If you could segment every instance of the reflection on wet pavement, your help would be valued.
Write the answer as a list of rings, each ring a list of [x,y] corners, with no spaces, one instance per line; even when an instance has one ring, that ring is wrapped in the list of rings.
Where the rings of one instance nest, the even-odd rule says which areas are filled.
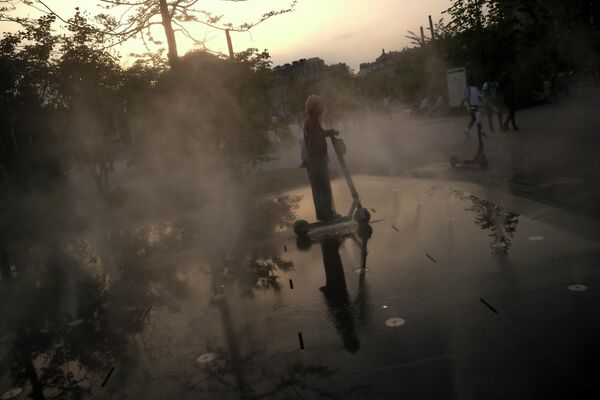
[[[459,199],[465,201],[470,201],[473,205],[466,210],[476,213],[475,222],[483,230],[489,230],[492,241],[491,246],[492,252],[508,254],[511,244],[511,240],[516,231],[519,220],[519,216],[516,212],[505,209],[499,205],[493,203],[457,189],[452,188],[448,193]]]
[[[591,341],[600,328],[595,287],[600,286],[598,244],[514,212],[483,196],[471,194],[457,184],[378,178],[359,178],[356,182],[364,204],[377,213],[369,229],[358,230],[355,224],[335,234],[297,242],[290,227],[296,218],[313,219],[309,189],[303,188],[250,206],[228,248],[214,245],[201,220],[191,218],[139,227],[111,229],[47,243],[22,243],[0,250],[1,265],[0,394],[24,392],[16,398],[273,399],[338,398],[342,399],[397,398],[403,395],[413,398],[509,398],[561,394],[576,379],[581,389],[595,389],[598,367],[589,366],[575,378],[568,368],[577,368],[577,360],[566,355],[572,341]],[[342,181],[333,184],[336,203],[342,210],[352,201]],[[551,377],[557,377],[545,386],[537,386]],[[299,345],[298,332],[302,334],[303,350]],[[481,299],[498,312],[491,312]]]

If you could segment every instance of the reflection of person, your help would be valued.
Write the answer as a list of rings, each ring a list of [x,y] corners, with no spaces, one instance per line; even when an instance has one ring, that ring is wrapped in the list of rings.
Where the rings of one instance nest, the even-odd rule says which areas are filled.
[[[6,249],[1,243],[0,245],[0,263],[1,275],[3,279],[7,279],[12,277],[12,273],[10,263],[10,257],[7,250]]]
[[[326,138],[340,133],[332,129],[324,130],[320,123],[320,118],[324,111],[324,104],[321,98],[312,94],[307,100],[305,105],[307,117],[304,123],[303,131],[306,150],[306,163],[308,175],[311,186],[317,219],[321,221],[327,221],[335,218],[338,216],[335,212],[333,202],[328,167],[327,146]]]
[[[335,326],[341,336],[347,351],[354,353],[360,349],[360,342],[357,336],[353,312],[350,304],[343,267],[339,251],[340,242],[336,239],[325,239],[321,244],[322,253],[326,279],[326,285],[320,289],[324,295]]]

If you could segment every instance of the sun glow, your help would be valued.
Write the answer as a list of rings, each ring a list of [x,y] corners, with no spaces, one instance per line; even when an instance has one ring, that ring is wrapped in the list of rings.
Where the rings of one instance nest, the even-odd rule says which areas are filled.
[[[405,36],[408,30],[418,31],[420,26],[426,26],[428,14],[437,20],[442,16],[442,11],[449,6],[450,0],[428,0],[418,1],[396,0],[299,0],[293,12],[274,17],[256,26],[250,32],[231,32],[234,50],[240,51],[250,47],[269,50],[275,64],[285,63],[300,58],[319,56],[329,63],[347,62],[353,69],[358,69],[358,63],[371,61],[379,55],[382,49],[397,50],[407,45],[408,41]],[[201,9],[221,18],[216,25],[223,26],[228,22],[235,26],[258,21],[264,13],[288,8],[293,0],[255,0],[239,1],[205,0],[200,3]],[[224,32],[198,23],[188,23],[184,26],[193,37],[203,42],[205,47],[211,51],[226,54],[228,50]],[[43,2],[65,20],[73,15],[77,7],[93,16],[103,11],[98,0],[48,0]],[[133,39],[115,48],[127,63],[132,60],[131,53],[146,52],[145,47],[140,40]],[[179,54],[202,47],[180,31],[177,35]],[[18,15],[34,17],[41,15],[42,5],[38,4],[36,8],[22,5],[18,6]],[[152,35],[164,43],[162,28],[154,25]],[[119,18],[124,9],[112,9],[109,14]],[[14,30],[15,26],[5,23],[0,23],[3,30]],[[150,45],[151,51],[156,51],[162,46]]]

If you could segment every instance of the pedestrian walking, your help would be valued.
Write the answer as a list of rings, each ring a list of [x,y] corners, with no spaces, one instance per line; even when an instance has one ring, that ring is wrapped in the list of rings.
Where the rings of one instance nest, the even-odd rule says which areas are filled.
[[[476,123],[477,127],[478,135],[481,142],[481,136],[486,136],[483,130],[481,122],[481,115],[480,111],[481,103],[481,94],[479,90],[475,85],[473,80],[470,77],[465,92],[464,97],[461,103],[461,108],[465,102],[467,103],[471,118],[468,126],[464,133],[470,139],[470,130]]]
[[[493,114],[497,112],[498,118],[498,123],[500,130],[503,123],[502,116],[501,105],[498,104],[498,94],[499,84],[491,76],[483,85],[482,92],[484,103],[485,110],[487,115],[488,125],[491,133],[495,132],[493,121]]]
[[[516,99],[516,86],[512,78],[509,74],[505,72],[502,79],[501,86],[504,97],[504,104],[507,110],[508,114],[503,124],[503,130],[508,130],[509,126],[510,122],[514,131],[518,131],[520,130],[516,123],[515,119]]]

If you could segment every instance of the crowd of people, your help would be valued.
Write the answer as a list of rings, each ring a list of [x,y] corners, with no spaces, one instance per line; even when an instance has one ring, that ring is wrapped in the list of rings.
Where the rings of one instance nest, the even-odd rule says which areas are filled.
[[[515,119],[516,101],[516,88],[514,82],[508,73],[503,73],[499,83],[492,76],[480,86],[477,86],[474,80],[470,79],[465,90],[463,105],[466,104],[471,115],[471,121],[468,128],[464,133],[468,136],[473,125],[480,124],[481,111],[486,112],[489,131],[493,133],[497,130],[494,125],[494,115],[497,115],[498,127],[500,131],[507,131],[511,126],[514,131],[520,131]],[[447,105],[444,97],[439,95],[433,103],[430,97],[424,97],[414,108],[418,116],[427,117],[438,117],[443,115],[447,110]],[[485,136],[485,132],[481,133]]]
[[[502,77],[501,83],[496,82],[492,77],[483,84],[481,89],[474,83],[473,79],[469,79],[461,106],[466,103],[468,107],[471,117],[470,123],[465,131],[465,135],[469,138],[471,129],[476,123],[479,135],[486,136],[481,123],[481,108],[486,112],[490,132],[495,132],[493,117],[496,113],[498,120],[499,130],[504,131],[508,130],[511,124],[514,131],[519,131],[515,118],[516,99],[514,82],[506,72]]]

